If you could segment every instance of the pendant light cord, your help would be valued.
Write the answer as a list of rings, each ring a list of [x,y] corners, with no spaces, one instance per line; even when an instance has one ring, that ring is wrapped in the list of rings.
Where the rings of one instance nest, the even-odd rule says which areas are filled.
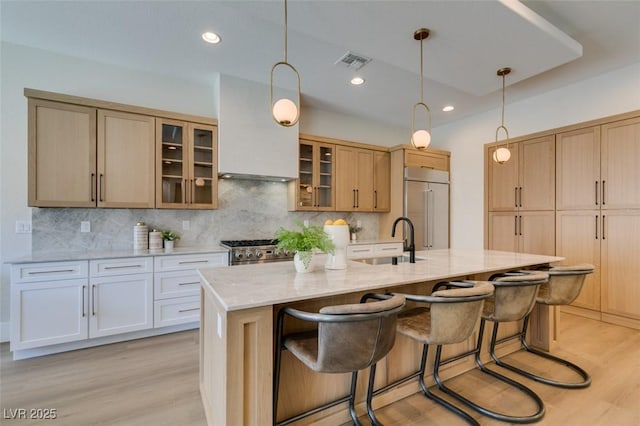
[[[284,38],[284,62],[288,62],[287,56],[287,52],[288,26],[288,13],[287,0],[284,0],[284,21],[285,25]]]
[[[422,103],[424,103],[423,98],[424,89],[423,86],[423,74],[424,76],[423,67],[423,40],[421,37],[420,42],[420,96],[421,94],[420,101]]]
[[[503,128],[504,126],[504,120],[505,100],[505,74],[503,74],[502,77],[502,105],[501,120],[501,124]]]

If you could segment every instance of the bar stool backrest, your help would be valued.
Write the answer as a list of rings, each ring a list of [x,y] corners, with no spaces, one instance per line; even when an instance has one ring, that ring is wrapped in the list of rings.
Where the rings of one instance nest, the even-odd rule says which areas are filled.
[[[431,294],[430,317],[430,331],[428,339],[429,343],[441,345],[463,342],[471,335],[480,317],[484,301],[492,294],[494,289],[492,284],[488,282],[475,282],[473,287],[465,288],[456,288],[436,291]]]
[[[549,305],[563,305],[570,304],[578,297],[580,293],[587,275],[594,272],[594,266],[589,264],[580,264],[568,266],[555,266],[546,271],[549,275],[549,279],[548,283],[542,284],[538,294],[537,302]]]
[[[520,272],[502,274],[492,277],[492,283],[495,288],[494,296],[486,301],[483,314],[483,318],[493,321],[505,322],[521,320],[531,312],[535,304],[540,284],[548,282],[548,273],[535,271],[530,273]]]
[[[357,371],[367,368],[378,361],[386,355],[394,345],[396,332],[396,322],[398,313],[405,302],[404,296],[396,295],[389,299],[368,303],[349,304],[324,307],[318,311],[325,316],[335,316],[338,321],[334,323],[330,320],[319,322],[318,331],[318,355],[314,370],[327,373],[341,373]],[[347,321],[340,321],[340,316],[347,320],[347,315],[352,319]]]

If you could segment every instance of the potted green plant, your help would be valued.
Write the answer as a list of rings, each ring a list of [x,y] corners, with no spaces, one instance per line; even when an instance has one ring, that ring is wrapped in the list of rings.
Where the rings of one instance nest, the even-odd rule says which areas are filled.
[[[164,232],[163,230],[161,235],[164,242],[165,251],[169,251],[173,250],[174,246],[174,242],[180,239],[179,235],[173,231],[169,230],[165,230]]]
[[[300,230],[293,230],[280,227],[276,233],[275,237],[278,241],[277,248],[283,250],[287,250],[294,253],[294,264],[298,272],[309,272],[312,258],[315,250],[319,250],[326,253],[334,253],[334,245],[329,236],[322,227],[313,225],[309,226],[304,226],[301,222],[295,221]]]

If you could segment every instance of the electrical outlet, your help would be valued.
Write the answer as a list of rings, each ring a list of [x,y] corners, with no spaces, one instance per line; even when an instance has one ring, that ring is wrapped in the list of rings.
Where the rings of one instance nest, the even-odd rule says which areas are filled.
[[[82,233],[86,233],[91,232],[91,228],[90,221],[82,221],[81,224],[81,231]]]
[[[361,228],[362,226],[361,220],[357,220],[356,225],[358,228]]]
[[[32,225],[30,221],[16,221],[15,226],[15,232],[18,234],[28,234],[32,232]]]
[[[304,220],[303,223],[304,226],[307,227],[309,226],[309,220]]]
[[[185,230],[190,230],[190,221],[188,220],[183,220],[182,223],[182,229]]]

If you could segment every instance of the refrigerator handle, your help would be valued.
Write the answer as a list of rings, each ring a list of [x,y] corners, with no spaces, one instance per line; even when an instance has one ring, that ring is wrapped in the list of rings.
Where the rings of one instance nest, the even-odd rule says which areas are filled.
[[[433,195],[433,190],[429,189],[423,191],[424,209],[423,237],[424,245],[428,248],[432,248],[432,241],[431,241],[433,222],[433,216],[431,210],[432,204],[430,201],[430,195]]]

